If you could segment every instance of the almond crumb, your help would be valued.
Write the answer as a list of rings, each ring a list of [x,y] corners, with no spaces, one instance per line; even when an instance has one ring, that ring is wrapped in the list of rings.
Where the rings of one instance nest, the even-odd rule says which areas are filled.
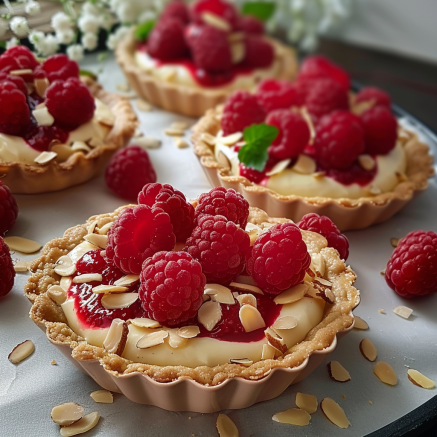
[[[367,402],[371,405],[373,405],[373,402],[370,400]]]
[[[384,309],[380,309],[377,311],[381,314],[386,314]]]
[[[56,360],[52,360],[51,363],[51,365],[57,365],[57,364]]]

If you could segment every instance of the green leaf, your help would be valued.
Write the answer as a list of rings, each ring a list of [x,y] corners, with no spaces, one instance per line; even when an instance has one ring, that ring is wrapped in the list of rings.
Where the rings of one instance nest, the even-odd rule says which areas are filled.
[[[262,21],[267,21],[272,16],[275,11],[276,5],[274,2],[256,1],[250,1],[245,3],[244,3],[242,11],[243,15],[251,15],[257,18]]]
[[[275,139],[279,132],[278,128],[263,123],[261,124],[255,124],[249,127],[245,128],[243,133],[245,144],[239,151],[238,154],[239,161],[247,167],[249,167],[261,172],[264,170],[268,157],[267,149]]]
[[[155,25],[155,20],[149,20],[137,26],[135,30],[135,34],[136,38],[140,41],[146,41],[151,31]]]
[[[87,76],[91,78],[96,81],[97,79],[97,75],[92,72],[88,70],[85,70],[81,69],[79,73],[81,77],[82,76]]]

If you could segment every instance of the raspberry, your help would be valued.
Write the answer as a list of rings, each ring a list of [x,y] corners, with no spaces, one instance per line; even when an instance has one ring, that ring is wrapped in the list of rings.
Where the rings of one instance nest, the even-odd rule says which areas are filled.
[[[317,161],[322,168],[333,168],[341,170],[350,167],[357,157],[363,152],[365,147],[363,130],[359,120],[356,116],[347,111],[337,111],[322,118],[317,127],[314,145]]]
[[[13,70],[29,69],[34,70],[39,64],[32,52],[26,47],[21,45],[19,45],[9,49],[0,56],[0,71],[9,72]]]
[[[10,253],[9,248],[4,242],[0,236],[0,298],[6,296],[12,289],[14,282],[15,272],[12,260]]]
[[[126,208],[115,221],[108,234],[108,244],[106,248],[106,254],[108,259],[112,260],[117,267],[125,273],[140,274],[143,261],[157,252],[164,250],[172,250],[175,244],[175,237],[170,220],[170,216],[160,208],[156,207],[150,207],[146,205],[139,205],[135,207]]]
[[[252,168],[248,167],[241,163],[239,163],[239,174],[244,177],[245,177],[252,182],[258,184],[266,177],[265,172],[260,172]]]
[[[376,87],[365,87],[360,90],[355,97],[355,103],[374,101],[374,106],[384,106],[390,109],[391,107],[391,98],[387,93],[380,89]]]
[[[191,9],[192,19],[195,23],[200,24],[204,24],[202,16],[204,12],[209,12],[220,17],[228,22],[233,28],[237,27],[238,23],[238,12],[234,5],[226,1],[222,0],[198,0],[193,4]]]
[[[258,286],[268,293],[276,295],[289,288],[299,283],[303,280],[306,271],[310,264],[311,259],[299,229],[294,223],[282,223],[272,227],[265,233],[259,236],[246,256],[246,269]]]
[[[429,295],[437,292],[437,236],[436,232],[419,230],[410,233],[400,241],[398,246],[394,251],[387,264],[385,275],[386,283],[401,296],[405,298],[410,298]]]
[[[140,147],[134,145],[122,149],[115,153],[106,169],[105,176],[106,185],[117,195],[125,199],[133,201],[136,200],[138,195],[146,184],[156,182],[156,174],[152,164],[146,151]]]
[[[195,222],[202,214],[213,215],[221,215],[238,225],[243,229],[245,229],[249,213],[249,205],[246,199],[240,194],[233,189],[226,189],[223,187],[215,187],[207,193],[204,193],[199,197],[198,204],[195,210]]]
[[[270,156],[280,160],[297,157],[304,149],[310,139],[310,131],[307,123],[300,114],[292,112],[286,109],[280,109],[270,112],[265,122],[270,125],[275,126],[279,129],[278,135],[271,145],[268,150]]]
[[[8,186],[4,185],[0,182],[0,236],[4,236],[7,231],[11,229],[15,222],[18,215],[18,206],[15,199],[12,195],[10,190]]]
[[[238,29],[244,32],[249,34],[262,35],[264,32],[264,23],[255,17],[251,16],[246,15],[248,16],[243,16],[239,17],[238,22]]]
[[[195,317],[203,301],[204,288],[206,281],[200,263],[185,252],[169,252],[161,251],[146,260],[143,265],[140,277],[141,285],[139,289],[139,296],[142,301],[143,307],[147,316],[163,325],[170,327],[180,326],[185,322]]]
[[[194,229],[191,235],[187,240],[184,250],[200,262],[208,283],[229,284],[235,277],[243,271],[245,263],[245,256],[250,246],[250,238],[244,229],[239,228],[235,223],[226,219],[226,217],[218,215],[213,216],[209,215],[204,215],[199,217],[198,224]]]
[[[57,123],[63,127],[70,129],[74,129],[79,126],[87,122],[93,118],[95,107],[95,102],[93,97],[87,87],[77,78],[69,78],[63,82],[59,80],[52,83],[46,91],[46,105],[49,111]]]
[[[170,184],[149,183],[143,187],[142,191],[138,194],[138,203],[147,205],[151,207],[156,206],[162,209],[169,214],[173,228],[174,233],[177,241],[185,242],[188,237],[190,236],[194,226],[194,208],[191,203],[187,202],[183,193],[174,189]]]
[[[221,120],[221,125],[225,136],[237,132],[242,132],[247,127],[253,124],[257,124],[262,123],[265,119],[266,114],[264,110],[258,102],[257,98],[253,95],[246,91],[236,91],[228,98],[223,111],[223,116]]]
[[[164,61],[172,60],[182,58],[188,54],[188,49],[184,37],[184,25],[179,18],[172,17],[168,17],[157,24],[150,33],[147,44],[148,54],[154,58]]]
[[[397,128],[398,124],[396,118],[392,115],[391,111],[384,106],[376,106],[364,112],[360,117],[364,133],[365,148],[365,152],[372,155],[384,155],[390,152],[395,147],[397,139]]]
[[[28,92],[25,81],[19,76],[9,74],[5,72],[0,72],[0,82],[6,81],[13,82],[20,91],[26,96]]]
[[[348,74],[338,66],[323,56],[312,56],[305,59],[300,67],[299,78],[309,78],[314,79],[329,78],[340,84],[345,91],[348,92],[350,88],[350,79]]]
[[[256,97],[267,113],[276,109],[288,109],[293,106],[301,106],[304,102],[300,98],[296,85],[286,81],[281,81],[274,79],[265,79],[260,83],[256,92]]]
[[[349,243],[347,237],[343,235],[329,217],[319,215],[315,213],[311,213],[303,216],[299,223],[296,224],[300,229],[318,233],[326,238],[328,242],[328,246],[336,249],[343,260],[347,260],[349,253]]]
[[[182,1],[178,0],[174,0],[166,5],[161,16],[161,20],[168,18],[176,18],[180,20],[185,26],[190,22],[189,11],[188,6]]]
[[[243,63],[246,66],[252,68],[264,68],[268,67],[272,64],[274,57],[274,50],[272,45],[267,41],[261,37],[253,36],[248,36],[245,40],[245,57]]]
[[[41,68],[46,74],[46,76],[51,83],[57,80],[66,80],[71,77],[79,78],[79,68],[78,64],[74,61],[69,59],[67,55],[61,54],[57,54],[51,56],[45,60],[41,67],[37,67],[37,69]],[[34,74],[38,77],[38,71]]]
[[[12,135],[21,135],[22,133],[30,123],[30,113],[25,94],[24,95],[15,83],[7,80],[0,82],[0,107],[2,108],[0,112],[0,132]]]

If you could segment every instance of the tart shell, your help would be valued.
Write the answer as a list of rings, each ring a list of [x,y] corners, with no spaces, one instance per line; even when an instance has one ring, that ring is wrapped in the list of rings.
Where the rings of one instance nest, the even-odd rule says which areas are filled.
[[[315,197],[304,197],[295,195],[283,196],[266,187],[258,185],[241,176],[231,175],[229,162],[218,162],[215,158],[213,148],[201,139],[204,132],[215,136],[221,128],[220,123],[221,108],[217,107],[208,111],[193,128],[192,140],[194,144],[194,150],[212,186],[223,186],[228,189],[232,188],[243,195],[248,201],[251,206],[261,208],[272,216],[286,217],[296,222],[300,220],[304,214],[313,213],[330,217],[341,231],[362,229],[389,219],[403,208],[415,197],[428,187],[428,178],[434,175],[433,159],[429,152],[429,146],[421,142],[416,134],[403,128],[399,128],[399,139],[403,144],[407,159],[407,180],[401,181],[392,192],[383,193],[372,197],[363,197],[359,199]]]
[[[326,305],[322,321],[308,333],[305,339],[293,347],[281,358],[261,361],[246,367],[235,364],[225,364],[213,367],[201,366],[194,368],[179,366],[160,366],[136,363],[114,354],[109,354],[102,348],[91,345],[70,329],[61,307],[49,298],[46,292],[50,286],[59,284],[60,278],[53,270],[55,262],[81,242],[87,233],[86,225],[79,225],[66,231],[63,237],[50,241],[43,249],[42,256],[34,261],[31,266],[32,275],[25,288],[25,294],[33,304],[30,313],[31,319],[45,332],[48,339],[53,344],[82,371],[90,376],[105,389],[123,394],[134,402],[157,406],[170,411],[191,411],[207,413],[228,409],[244,408],[261,401],[271,399],[281,394],[290,384],[300,381],[313,371],[336,347],[337,339],[351,330],[354,323],[353,309],[359,304],[360,294],[352,285],[356,278],[355,274],[339,257],[337,251],[328,247],[325,238],[309,231],[301,231],[310,252],[320,252],[325,260],[327,271],[326,277],[332,282],[336,301],[333,305]],[[266,222],[276,223],[288,220],[269,218],[265,212],[251,207],[249,221],[255,224]],[[123,208],[119,208],[113,213],[90,217],[88,224],[97,220],[99,227],[115,219]]]
[[[94,177],[104,169],[113,153],[118,149],[127,145],[133,135],[138,124],[137,118],[128,100],[120,95],[106,92],[99,84],[90,78],[82,76],[81,79],[89,89],[92,95],[107,105],[115,115],[115,121],[103,144],[93,148],[91,152],[85,154],[80,152],[72,154],[66,161],[59,163],[53,160],[44,165],[31,165],[18,162],[6,163],[0,163],[0,173],[3,183],[9,187],[13,193],[35,194],[62,190],[69,187],[83,183]]]
[[[136,63],[135,54],[137,43],[132,32],[118,44],[115,54],[117,61],[122,69],[131,87],[143,98],[155,105],[166,110],[192,117],[200,117],[209,109],[223,102],[234,91],[224,90],[220,87],[214,88],[190,87],[158,79],[149,74]],[[274,46],[280,66],[276,79],[291,79],[297,74],[297,62],[295,53],[293,49],[275,40],[269,39]]]

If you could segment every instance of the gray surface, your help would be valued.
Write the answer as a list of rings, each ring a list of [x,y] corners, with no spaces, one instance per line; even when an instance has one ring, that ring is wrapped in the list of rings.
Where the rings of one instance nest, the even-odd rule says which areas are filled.
[[[355,313],[370,323],[370,331],[353,331],[342,339],[330,359],[339,360],[350,372],[352,381],[342,384],[330,380],[324,363],[306,380],[291,387],[277,399],[242,410],[228,412],[243,436],[339,436],[360,436],[381,428],[416,408],[437,394],[436,390],[425,390],[411,384],[406,377],[407,366],[417,369],[437,381],[436,355],[437,351],[437,296],[410,301],[401,299],[388,288],[379,272],[383,269],[392,251],[389,238],[402,236],[415,229],[437,230],[435,219],[437,211],[437,186],[434,178],[428,190],[388,223],[365,230],[347,233],[351,246],[350,263],[359,276],[356,285],[361,291],[362,301]],[[216,436],[215,423],[217,414],[175,413],[135,404],[117,393],[111,405],[96,404],[88,395],[98,387],[93,380],[80,372],[47,341],[44,335],[28,317],[30,305],[23,295],[23,287],[27,279],[27,274],[18,274],[13,292],[0,301],[0,320],[2,336],[0,342],[0,436],[59,436],[59,429],[50,419],[51,407],[70,400],[82,404],[87,412],[98,411],[102,417],[98,426],[86,435],[103,436]],[[57,193],[34,196],[16,196],[21,210],[12,234],[34,239],[43,243],[62,234],[66,228],[85,221],[91,215],[111,211],[124,203],[109,193],[101,177],[87,184]],[[155,111],[151,113],[140,113],[143,131],[164,141],[163,148],[149,152],[160,181],[171,183],[191,198],[210,188],[191,149],[177,150],[171,138],[163,136],[162,131],[173,120],[183,118]],[[320,410],[313,415],[311,426],[302,428],[279,424],[270,420],[274,413],[293,407],[296,391],[317,395],[319,401],[326,395],[341,403],[353,426],[347,430],[340,430],[326,420]],[[361,356],[357,345],[364,336],[370,338],[377,347],[379,359],[388,361],[398,373],[399,383],[395,388],[384,385],[372,373],[373,365]],[[33,356],[15,367],[6,359],[13,346],[26,339],[32,339],[37,347]],[[108,89],[114,89],[115,84],[123,81],[121,73],[112,61],[108,61],[100,79]],[[392,309],[401,303],[415,309],[409,321],[392,314]],[[36,256],[18,256],[22,259],[32,259]],[[54,367],[50,363],[54,358],[58,362]],[[386,314],[379,314],[379,308],[385,309]]]

